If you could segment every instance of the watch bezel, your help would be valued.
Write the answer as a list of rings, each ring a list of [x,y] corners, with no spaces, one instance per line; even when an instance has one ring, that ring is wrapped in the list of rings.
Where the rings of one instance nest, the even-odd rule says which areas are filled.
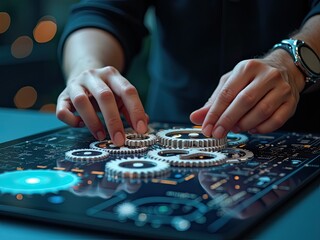
[[[319,57],[313,49],[307,44],[304,41],[295,39],[286,39],[281,41],[281,43],[277,44],[272,48],[274,49],[281,48],[287,51],[292,57],[295,64],[298,68],[304,75],[306,78],[306,82],[311,82],[315,83],[320,80],[320,73],[318,73],[312,70],[304,60],[302,57],[301,52],[301,48],[303,47],[307,48],[313,53],[319,64],[320,64],[320,60]]]

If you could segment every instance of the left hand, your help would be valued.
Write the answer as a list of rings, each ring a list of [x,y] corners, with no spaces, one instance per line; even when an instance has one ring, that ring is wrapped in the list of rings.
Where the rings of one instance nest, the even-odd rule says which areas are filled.
[[[202,125],[203,133],[207,136],[213,136],[217,138],[225,137],[229,131],[237,132],[246,131],[253,133],[265,133],[273,131],[281,127],[295,112],[299,99],[299,94],[302,90],[304,86],[304,78],[302,74],[294,64],[291,57],[283,50],[279,49],[274,51],[263,59],[256,59],[244,60],[237,64],[233,70],[222,76],[217,87],[205,105],[201,108],[193,112],[190,116],[191,121],[195,124]]]

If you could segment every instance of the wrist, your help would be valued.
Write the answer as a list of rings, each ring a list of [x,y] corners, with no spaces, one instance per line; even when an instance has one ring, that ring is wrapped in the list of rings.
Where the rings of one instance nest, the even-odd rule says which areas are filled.
[[[305,77],[303,74],[297,67],[292,59],[292,58],[288,52],[282,49],[274,49],[276,50],[271,51],[265,58],[271,66],[275,67],[285,72],[289,80],[289,81],[294,82],[299,92],[302,92],[305,86]]]

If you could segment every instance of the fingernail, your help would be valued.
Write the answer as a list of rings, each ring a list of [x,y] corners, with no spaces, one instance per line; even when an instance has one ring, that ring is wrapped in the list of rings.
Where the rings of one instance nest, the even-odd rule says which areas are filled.
[[[213,135],[215,138],[220,138],[224,137],[226,131],[225,130],[222,126],[219,126],[214,130]]]
[[[212,133],[213,125],[209,124],[203,128],[202,131],[205,136],[210,137],[212,136]]]
[[[98,131],[96,134],[98,140],[101,141],[105,139],[105,133],[102,131]]]
[[[113,141],[115,145],[120,146],[122,146],[123,145],[125,140],[123,134],[120,132],[116,132],[116,134],[115,134],[113,139],[115,140]]]
[[[144,121],[143,120],[139,120],[137,123],[137,132],[139,133],[143,133],[147,132],[147,127]]]

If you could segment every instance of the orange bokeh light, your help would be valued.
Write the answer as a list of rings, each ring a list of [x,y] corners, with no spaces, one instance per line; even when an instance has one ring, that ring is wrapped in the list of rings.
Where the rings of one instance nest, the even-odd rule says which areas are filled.
[[[40,109],[41,112],[51,112],[51,113],[56,111],[56,104],[52,104],[54,103],[50,104],[47,104],[43,105]]]
[[[32,107],[35,103],[37,99],[37,91],[31,86],[26,86],[19,89],[14,98],[14,102],[16,107],[22,109],[24,109]]]
[[[56,34],[57,30],[57,25],[54,18],[49,16],[46,16],[40,20],[36,26],[33,31],[33,35],[36,42],[40,43],[44,43],[48,42],[53,39]]]
[[[10,26],[11,20],[10,15],[6,12],[0,12],[0,33],[3,33],[7,31]]]
[[[27,36],[21,36],[14,41],[11,46],[11,54],[16,58],[24,58],[30,55],[33,49],[33,42],[31,38]]]

